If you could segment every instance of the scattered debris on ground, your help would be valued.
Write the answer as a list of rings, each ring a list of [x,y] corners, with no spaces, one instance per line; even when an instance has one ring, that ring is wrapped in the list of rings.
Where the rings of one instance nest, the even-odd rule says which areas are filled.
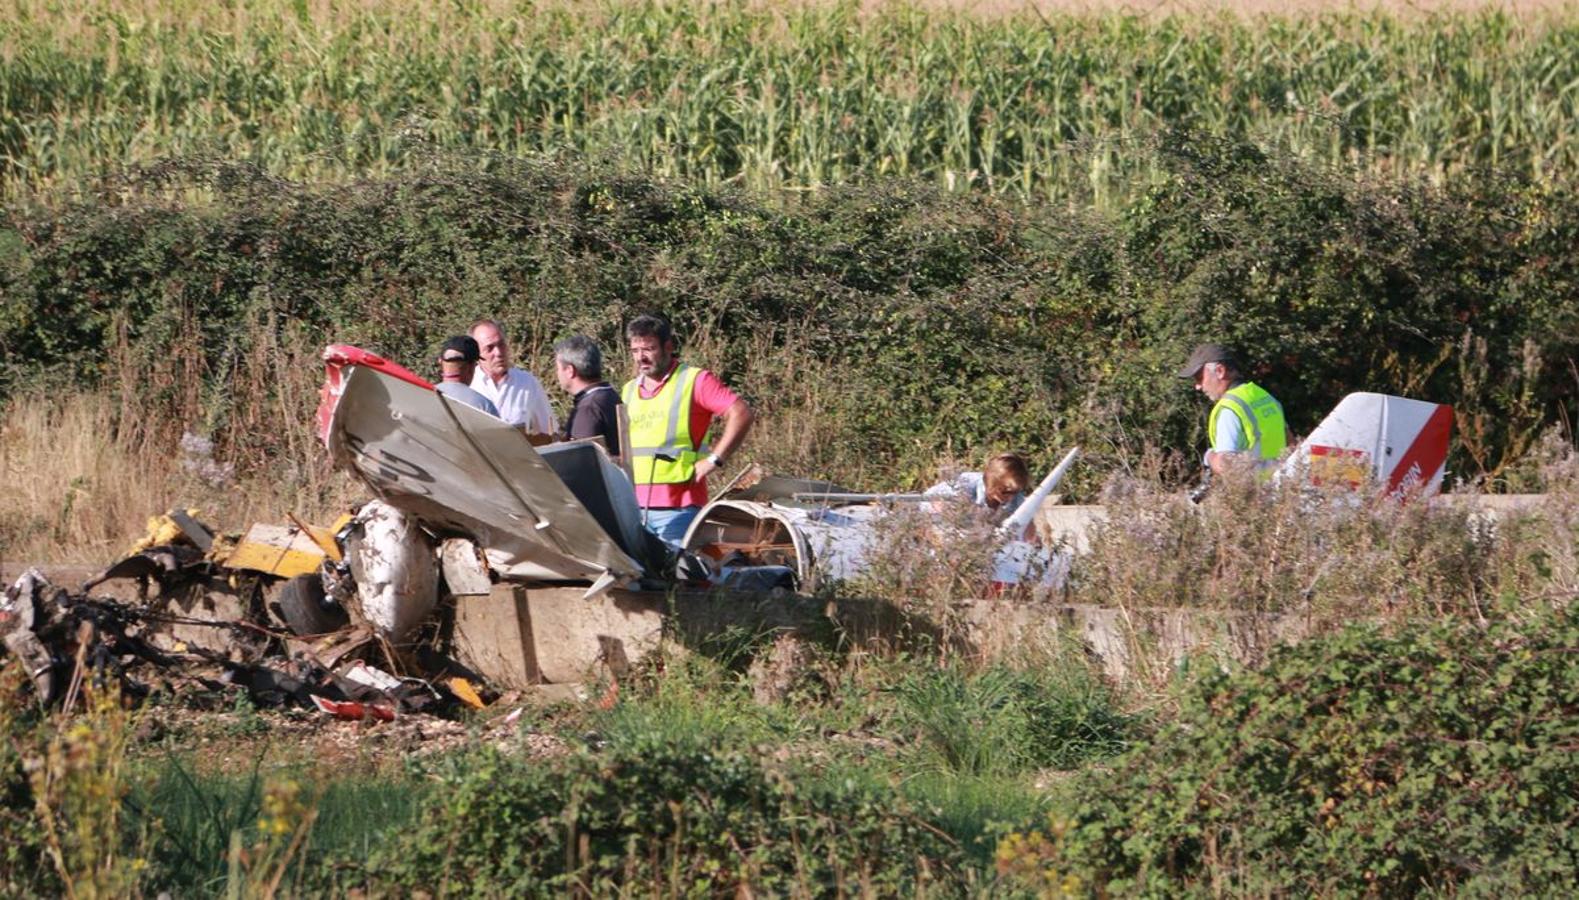
[[[467,747],[490,745],[504,753],[538,759],[560,756],[571,752],[573,746],[557,736],[533,730],[519,714],[523,707],[505,700],[498,705],[507,710],[485,718],[463,721],[427,715],[405,715],[392,722],[339,720],[303,708],[259,709],[200,709],[181,704],[147,706],[140,717],[137,738],[140,743],[161,746],[179,752],[196,751],[207,762],[219,768],[243,767],[255,759],[263,746],[289,748],[285,754],[299,753],[321,765],[375,766],[379,760],[397,761],[441,754]]]
[[[84,689],[114,684],[128,702],[167,701],[152,706],[214,716],[235,708],[241,696],[252,710],[280,712],[278,723],[333,720],[350,726],[326,733],[432,748],[476,732],[485,739],[500,739],[514,728],[501,725],[508,708],[488,720],[489,702],[499,697],[477,675],[447,656],[434,640],[394,647],[362,623],[354,623],[325,587],[344,565],[333,530],[304,525],[253,527],[239,538],[214,534],[190,509],[150,518],[148,532],[125,556],[74,590],[53,583],[39,568],[29,569],[6,588],[0,604],[0,628],[6,652],[20,660],[41,705],[70,709],[81,703]],[[117,580],[135,582],[135,591],[118,590],[119,599],[95,590]],[[485,724],[458,721],[465,713]]]
[[[373,502],[327,529],[293,519],[289,525],[254,524],[239,536],[215,533],[190,509],[149,518],[147,532],[125,555],[72,590],[30,568],[6,588],[0,614],[5,650],[22,661],[40,704],[54,709],[79,709],[85,688],[116,684],[122,697],[155,711],[151,728],[235,738],[237,730],[261,726],[287,737],[306,728],[311,740],[390,745],[409,754],[474,739],[499,742],[532,754],[564,752],[554,740],[519,728],[521,710],[566,702],[608,708],[617,701],[621,680],[662,645],[686,652],[665,637],[692,627],[694,643],[749,621],[762,633],[780,633],[751,674],[761,703],[815,688],[809,636],[830,630],[826,603],[775,592],[760,596],[604,591],[589,599],[585,585],[499,583],[474,543],[454,537],[438,543],[407,520],[396,542],[368,538],[382,505]],[[373,571],[387,560],[388,548],[407,541],[444,547],[420,586],[421,604],[406,603],[411,585]],[[239,723],[226,723],[239,708],[247,712]],[[208,716],[202,728],[186,716]]]

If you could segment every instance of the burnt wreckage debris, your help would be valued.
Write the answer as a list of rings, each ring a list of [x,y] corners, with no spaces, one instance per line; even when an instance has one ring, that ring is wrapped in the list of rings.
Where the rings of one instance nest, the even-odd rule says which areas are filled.
[[[156,518],[144,543],[75,591],[53,584],[40,569],[30,569],[5,588],[0,604],[0,630],[5,654],[18,659],[40,705],[73,708],[85,691],[116,685],[126,702],[139,703],[159,692],[199,707],[228,708],[240,693],[260,707],[316,708],[336,717],[386,720],[409,713],[450,714],[477,701],[470,681],[458,686],[466,700],[459,699],[449,682],[391,675],[367,662],[420,663],[424,671],[464,677],[469,673],[430,649],[402,654],[374,639],[366,628],[351,628],[345,615],[323,591],[319,573],[283,577],[217,562],[228,557],[247,565],[236,539],[217,537],[185,513]],[[99,594],[96,588],[125,579],[136,583],[135,600]],[[336,628],[328,634],[301,636],[303,623]],[[312,559],[333,570],[334,561]]]

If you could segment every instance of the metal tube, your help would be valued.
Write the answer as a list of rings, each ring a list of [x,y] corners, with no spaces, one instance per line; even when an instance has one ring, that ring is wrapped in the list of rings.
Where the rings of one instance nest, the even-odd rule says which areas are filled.
[[[801,501],[834,501],[847,503],[896,502],[918,502],[935,499],[947,499],[938,497],[931,497],[918,493],[854,493],[832,492],[798,492],[790,494],[790,499]]]

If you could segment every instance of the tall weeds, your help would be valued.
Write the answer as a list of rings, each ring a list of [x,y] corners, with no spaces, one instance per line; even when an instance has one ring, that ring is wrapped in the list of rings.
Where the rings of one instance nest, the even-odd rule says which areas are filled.
[[[82,696],[83,711],[48,716],[34,706],[21,687],[27,681],[20,665],[8,660],[0,670],[0,775],[5,792],[0,797],[0,822],[6,823],[6,846],[0,853],[0,886],[19,895],[50,893],[81,900],[134,895],[148,866],[141,839],[129,825],[125,808],[134,722],[113,682],[107,687],[94,687],[90,677]]]
[[[173,508],[194,509],[210,527],[239,532],[255,521],[284,522],[288,513],[313,521],[329,521],[363,492],[345,477],[330,473],[320,451],[286,441],[287,452],[237,474],[234,464],[225,462],[211,442],[189,433],[181,439],[165,428],[126,427],[130,411],[117,406],[123,400],[104,392],[85,392],[57,399],[32,394],[9,401],[0,428],[0,482],[8,486],[0,495],[0,560],[15,566],[38,563],[106,564],[143,533],[147,518]]]
[[[901,721],[916,734],[917,765],[963,776],[1013,774],[1036,768],[1070,769],[1123,751],[1134,729],[1132,720],[1113,707],[1114,694],[1096,679],[1082,659],[1067,656],[1042,660],[1039,666],[1020,668],[999,663],[978,667],[956,664],[912,672],[896,685]]]
[[[49,403],[44,398],[16,399],[7,404],[4,422],[0,426],[0,478],[8,488],[0,494],[0,557],[9,561],[50,562],[64,558],[105,559],[140,534],[143,518],[166,510],[177,493],[173,486],[181,471],[168,445],[117,440],[113,400],[102,394],[84,394]]]
[[[1428,498],[1357,495],[1345,489],[1273,488],[1248,477],[1219,479],[1200,505],[1154,482],[1124,477],[1112,479],[1104,497],[1107,520],[1093,529],[1090,554],[1074,560],[1069,597],[1076,602],[1116,609],[1124,647],[1118,650],[1138,688],[1160,688],[1174,679],[1191,651],[1258,666],[1280,643],[1327,635],[1359,620],[1390,627],[1414,622],[1453,619],[1482,623],[1521,617],[1530,611],[1573,601],[1574,587],[1573,447],[1562,441],[1546,445],[1553,461],[1545,467],[1547,494],[1511,505],[1470,492]]]

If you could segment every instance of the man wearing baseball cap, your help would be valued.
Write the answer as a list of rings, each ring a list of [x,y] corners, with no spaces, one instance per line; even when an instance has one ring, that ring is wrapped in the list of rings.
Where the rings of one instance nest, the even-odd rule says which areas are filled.
[[[488,398],[470,386],[480,355],[479,344],[471,336],[460,335],[447,338],[438,354],[442,380],[435,385],[435,389],[447,397],[498,417],[498,409]]]
[[[1193,380],[1195,387],[1214,402],[1207,422],[1210,447],[1202,460],[1215,476],[1235,461],[1243,461],[1268,473],[1291,440],[1280,403],[1269,393],[1254,383],[1245,380],[1235,355],[1221,344],[1208,343],[1197,346],[1187,362],[1178,372],[1179,377]]]

